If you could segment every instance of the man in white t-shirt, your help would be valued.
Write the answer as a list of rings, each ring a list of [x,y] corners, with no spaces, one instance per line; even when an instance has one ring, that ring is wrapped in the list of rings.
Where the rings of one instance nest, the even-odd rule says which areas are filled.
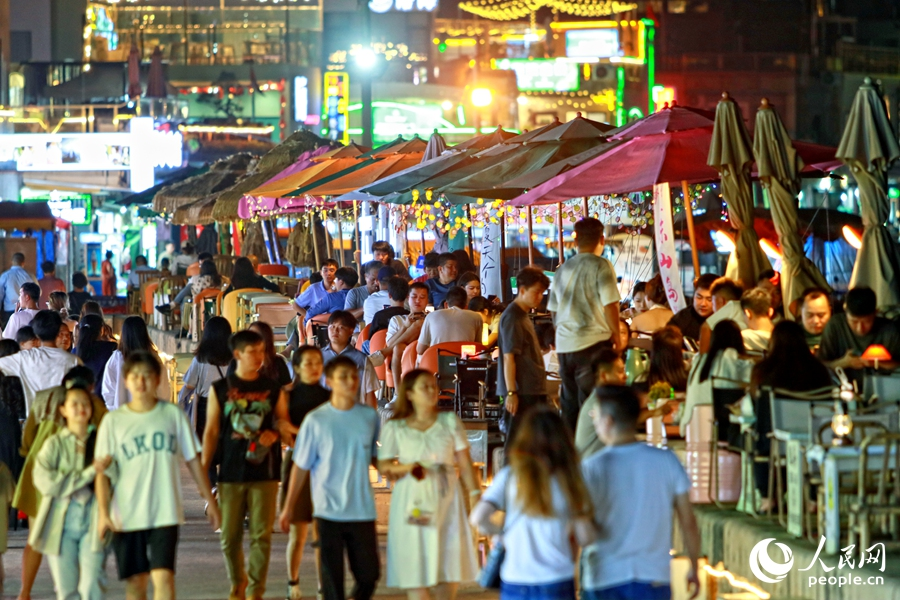
[[[30,323],[42,346],[0,358],[0,370],[4,375],[20,377],[28,410],[38,392],[60,385],[66,373],[73,367],[81,363],[78,357],[62,349],[56,347],[56,340],[63,323],[59,314],[50,310],[38,311]]]
[[[368,296],[363,305],[363,322],[370,325],[374,316],[378,312],[391,304],[388,288],[390,279],[396,275],[395,271],[390,267],[381,267],[378,272],[378,290]]]
[[[641,410],[638,396],[628,388],[619,388],[620,393],[600,396],[592,417],[598,435],[606,447],[582,461],[582,474],[593,504],[595,520],[601,533],[598,541],[584,549],[582,556],[581,599],[586,600],[605,598],[669,598],[673,512],[679,521],[691,566],[687,577],[688,589],[694,588],[692,599],[699,593],[698,563],[700,535],[689,498],[690,480],[672,451],[652,447],[636,439],[636,426]]]
[[[32,320],[39,310],[38,304],[41,294],[41,289],[39,285],[35,283],[27,282],[21,286],[18,300],[19,310],[11,316],[3,332],[3,338],[15,340],[19,329],[30,324]]]
[[[559,363],[560,387],[560,401],[563,418],[573,433],[576,427],[579,410],[594,388],[595,375],[592,367],[599,352],[607,348],[619,350],[619,295],[615,270],[610,262],[601,256],[604,243],[603,225],[598,219],[586,218],[574,224],[578,253],[563,263],[554,275],[547,308],[553,314],[556,328],[556,349]]]
[[[748,328],[740,301],[743,291],[738,283],[726,277],[721,277],[711,284],[710,292],[712,296],[713,314],[709,316],[701,327],[700,331],[699,350],[702,355],[708,351],[712,331],[719,322],[732,319],[742,330]]]
[[[448,308],[429,313],[424,319],[416,348],[417,355],[421,356],[431,347],[442,343],[455,342],[482,343],[483,320],[480,314],[466,309],[467,301],[467,295],[464,288],[456,286],[448,291],[445,298]]]
[[[767,350],[774,325],[772,321],[773,311],[770,294],[762,288],[753,288],[742,295],[740,302],[748,327],[742,331],[742,335],[745,347],[748,351],[761,353]]]

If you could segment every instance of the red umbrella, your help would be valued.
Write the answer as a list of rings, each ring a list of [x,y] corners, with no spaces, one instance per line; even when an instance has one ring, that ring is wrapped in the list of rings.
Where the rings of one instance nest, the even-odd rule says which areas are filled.
[[[140,96],[142,92],[140,77],[140,54],[136,45],[132,44],[129,52],[128,65],[128,83],[127,94],[129,98],[136,98]]]
[[[647,135],[669,133],[705,127],[713,127],[715,116],[714,112],[693,108],[674,105],[666,106],[661,110],[646,117],[623,126],[609,135],[609,139],[628,139]]]
[[[148,77],[148,85],[145,96],[149,98],[166,98],[168,95],[168,87],[163,69],[162,60],[162,52],[159,46],[154,49],[151,60]]]

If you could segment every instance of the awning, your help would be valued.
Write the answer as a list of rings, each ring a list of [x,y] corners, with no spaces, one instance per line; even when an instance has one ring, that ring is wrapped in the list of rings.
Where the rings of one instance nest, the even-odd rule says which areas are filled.
[[[0,228],[7,231],[17,229],[21,231],[29,229],[45,229],[52,230],[56,228],[57,219],[51,212],[47,202],[29,202],[25,203],[11,202],[0,202]]]

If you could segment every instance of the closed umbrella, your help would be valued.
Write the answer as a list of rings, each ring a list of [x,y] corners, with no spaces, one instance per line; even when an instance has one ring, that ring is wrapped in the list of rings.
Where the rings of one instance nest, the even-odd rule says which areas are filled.
[[[422,159],[424,161],[430,160],[439,156],[447,150],[447,145],[443,137],[435,130],[428,140]]]
[[[152,53],[150,66],[148,76],[148,83],[145,96],[149,98],[166,98],[168,95],[168,87],[163,69],[162,60],[162,51],[158,45]]]
[[[870,78],[866,78],[856,94],[844,132],[836,154],[837,158],[849,167],[859,187],[859,203],[864,228],[861,247],[858,252],[850,283],[851,287],[868,286],[876,292],[879,308],[900,304],[900,261],[895,240],[884,224],[889,216],[889,201],[887,195],[887,170],[900,155],[900,149],[888,119],[883,101],[873,85]]]
[[[753,160],[749,138],[738,107],[726,92],[718,104],[707,163],[720,173],[723,198],[727,204],[731,223],[736,230],[735,253],[739,280],[747,287],[755,285],[759,274],[770,268],[770,263],[759,245],[759,239],[752,226],[753,200],[751,186],[751,168]]]
[[[140,96],[142,92],[140,72],[140,54],[136,45],[132,44],[129,52],[128,63],[128,83],[127,94],[129,98],[136,98]]]
[[[798,230],[797,194],[800,190],[800,173],[804,165],[802,160],[793,146],[786,129],[778,115],[764,98],[756,116],[753,149],[760,181],[769,199],[772,219],[779,239],[783,256],[782,261],[781,281],[782,291],[785,306],[790,306],[792,302],[800,297],[806,288],[817,287],[830,291],[827,281],[811,260],[805,256],[803,242]],[[793,315],[787,310],[788,319]]]

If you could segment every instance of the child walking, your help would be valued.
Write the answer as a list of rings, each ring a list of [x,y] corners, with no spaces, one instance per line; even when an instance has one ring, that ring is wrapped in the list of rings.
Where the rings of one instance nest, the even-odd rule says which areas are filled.
[[[98,600],[104,598],[105,588],[104,565],[105,553],[102,540],[97,536],[97,514],[93,489],[96,472],[103,472],[110,462],[110,457],[94,460],[95,429],[89,425],[93,412],[90,390],[73,385],[67,389],[64,403],[58,408],[66,426],[46,440],[36,459],[33,474],[35,486],[42,496],[38,515],[30,532],[28,542],[34,550],[47,556],[58,600]]]
[[[380,572],[375,520],[376,514],[374,498],[369,480],[369,468],[375,458],[379,419],[375,409],[358,403],[359,376],[356,362],[345,356],[337,356],[325,366],[326,385],[331,389],[330,401],[310,412],[302,422],[297,438],[288,492],[279,520],[281,530],[287,533],[293,520],[293,513],[308,473],[311,479],[313,512],[320,542],[321,568],[320,574],[325,600],[345,600],[344,559],[345,552],[356,583],[351,595],[354,600],[370,600],[375,590]]]
[[[198,456],[200,447],[187,416],[178,405],[158,400],[156,393],[163,368],[154,354],[136,351],[125,360],[122,373],[132,400],[106,416],[98,430],[95,456],[104,462],[109,460],[109,466],[96,476],[96,500],[99,508],[98,533],[101,538],[111,531],[119,578],[126,581],[126,600],[146,599],[148,580],[153,579],[154,600],[168,600],[175,597],[174,577],[179,528],[184,522],[179,455],[185,461],[201,495],[208,503],[207,516],[214,530],[219,527],[221,514]]]

